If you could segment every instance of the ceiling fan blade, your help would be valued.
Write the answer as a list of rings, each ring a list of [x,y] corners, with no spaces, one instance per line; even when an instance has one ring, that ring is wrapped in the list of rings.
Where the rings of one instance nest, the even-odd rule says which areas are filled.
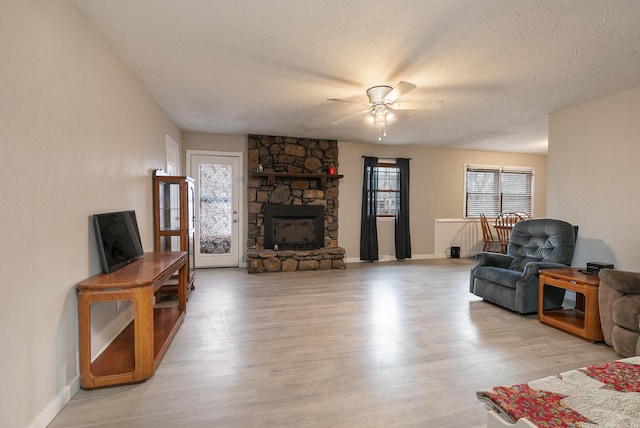
[[[390,105],[393,109],[400,110],[438,110],[443,106],[443,101],[423,101],[421,102],[404,102],[394,103]]]
[[[395,102],[398,98],[417,87],[415,84],[409,82],[401,81],[384,97],[383,101],[390,104]]]
[[[345,99],[337,98],[330,98],[326,100],[328,101],[337,102],[355,104],[360,104],[365,106],[369,106],[369,103],[364,102],[362,101]]]
[[[366,109],[366,110],[361,111],[343,118],[338,120],[331,123],[331,125],[335,125],[354,118],[365,113],[367,113],[371,111],[370,109]]]

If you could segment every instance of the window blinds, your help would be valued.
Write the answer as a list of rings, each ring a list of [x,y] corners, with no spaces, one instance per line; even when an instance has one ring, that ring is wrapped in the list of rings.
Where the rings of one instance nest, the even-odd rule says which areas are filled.
[[[504,167],[492,167],[474,166],[468,165],[466,169],[466,190],[465,217],[479,217],[482,212],[488,217],[494,217],[503,212],[512,212],[516,211],[532,214],[532,194],[533,170]]]

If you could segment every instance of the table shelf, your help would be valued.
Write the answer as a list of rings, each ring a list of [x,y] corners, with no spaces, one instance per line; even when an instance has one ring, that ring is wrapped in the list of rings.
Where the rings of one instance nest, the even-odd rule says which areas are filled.
[[[556,327],[565,329],[571,333],[579,336],[584,331],[585,325],[585,317],[584,312],[574,309],[560,309],[562,310],[544,311],[543,317],[544,317],[543,323]]]

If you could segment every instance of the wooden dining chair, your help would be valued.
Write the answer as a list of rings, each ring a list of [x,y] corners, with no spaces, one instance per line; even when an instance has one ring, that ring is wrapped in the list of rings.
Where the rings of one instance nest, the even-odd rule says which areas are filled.
[[[523,211],[517,211],[519,212],[514,212],[511,214],[516,214],[520,216],[525,220],[529,220],[532,219],[532,215]]]
[[[506,253],[509,241],[510,235],[514,225],[520,221],[525,220],[525,218],[519,213],[510,212],[500,214],[496,219],[494,227],[496,230],[502,253]]]
[[[496,244],[501,249],[501,244],[498,238],[494,238],[491,228],[484,213],[480,213],[480,221],[482,229],[484,243],[483,247],[483,251],[490,251],[492,244]]]

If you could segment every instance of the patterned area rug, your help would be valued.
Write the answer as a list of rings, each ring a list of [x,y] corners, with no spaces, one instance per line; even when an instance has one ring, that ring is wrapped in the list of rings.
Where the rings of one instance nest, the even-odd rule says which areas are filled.
[[[496,411],[512,424],[521,418],[526,418],[540,428],[572,428],[577,427],[640,428],[640,356],[625,359],[599,364],[562,373],[519,385],[494,387],[490,390],[477,392],[477,397],[491,409]]]

